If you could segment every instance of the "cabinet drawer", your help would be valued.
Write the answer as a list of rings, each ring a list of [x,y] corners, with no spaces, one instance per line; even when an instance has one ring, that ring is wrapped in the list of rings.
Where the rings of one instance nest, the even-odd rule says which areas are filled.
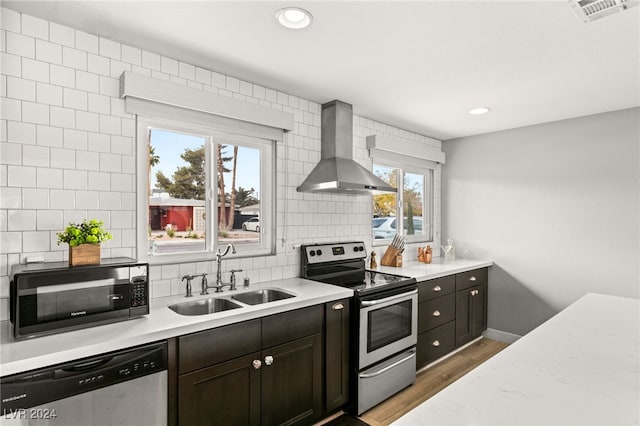
[[[459,273],[455,275],[455,287],[457,291],[465,289],[484,284],[487,284],[488,280],[488,268],[483,268],[470,271]]]
[[[433,328],[437,327],[455,319],[455,292],[447,295],[430,300],[419,304],[418,311],[418,333],[423,333]]]
[[[323,324],[324,305],[317,305],[311,307],[282,313],[263,318],[262,323],[263,327],[262,334],[262,344],[263,348],[267,348],[314,334],[322,332]]]
[[[425,301],[451,293],[455,291],[455,276],[453,275],[443,277],[418,283],[418,296],[419,302]]]
[[[452,351],[455,347],[455,320],[424,333],[418,335],[417,352],[417,369],[443,356]]]
[[[258,319],[182,336],[178,338],[178,351],[179,375],[187,372],[217,364],[247,354],[260,351],[261,335],[261,321]]]

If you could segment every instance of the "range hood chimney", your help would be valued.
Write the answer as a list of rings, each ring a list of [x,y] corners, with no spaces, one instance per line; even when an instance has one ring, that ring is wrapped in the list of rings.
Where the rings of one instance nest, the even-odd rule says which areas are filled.
[[[369,194],[376,192],[397,192],[397,190],[353,160],[353,114],[351,105],[338,100],[335,100],[322,105],[321,116],[321,160],[297,189],[298,192],[323,192],[358,195]]]

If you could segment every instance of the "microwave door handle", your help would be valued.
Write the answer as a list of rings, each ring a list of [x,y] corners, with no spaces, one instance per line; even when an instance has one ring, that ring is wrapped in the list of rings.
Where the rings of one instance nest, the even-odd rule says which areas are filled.
[[[372,378],[380,375],[384,373],[393,368],[394,368],[403,363],[410,360],[416,356],[416,349],[414,348],[407,357],[401,359],[375,372],[371,373],[363,373],[359,374],[359,378]]]
[[[404,293],[381,299],[377,300],[369,301],[361,301],[361,305],[364,307],[373,306],[377,305],[408,297],[415,295],[418,293],[417,289],[409,292]]]

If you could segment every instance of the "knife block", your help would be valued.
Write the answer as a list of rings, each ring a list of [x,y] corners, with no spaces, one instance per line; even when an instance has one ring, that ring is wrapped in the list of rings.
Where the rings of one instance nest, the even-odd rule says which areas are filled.
[[[380,262],[382,266],[402,267],[402,252],[396,248],[391,246],[388,246]]]

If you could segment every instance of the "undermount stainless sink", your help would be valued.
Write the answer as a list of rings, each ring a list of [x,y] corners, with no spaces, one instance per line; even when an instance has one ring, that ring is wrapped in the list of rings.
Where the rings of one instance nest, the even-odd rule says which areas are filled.
[[[254,305],[276,301],[295,297],[295,295],[279,289],[261,289],[233,295],[231,298],[245,304]]]
[[[179,303],[167,306],[173,311],[181,315],[191,316],[208,314],[225,311],[242,307],[242,306],[227,299],[217,298],[209,298],[205,299]]]

